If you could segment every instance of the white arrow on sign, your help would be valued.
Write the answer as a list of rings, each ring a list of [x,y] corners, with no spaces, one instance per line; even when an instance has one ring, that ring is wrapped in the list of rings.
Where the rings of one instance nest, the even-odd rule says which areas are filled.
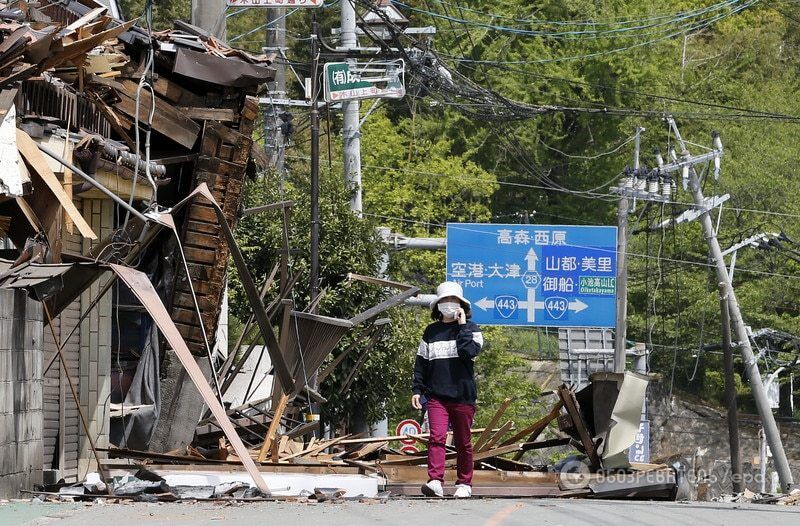
[[[531,247],[525,257],[527,264],[527,270],[532,272],[536,270],[536,264],[538,260],[538,256],[532,247]]]
[[[519,301],[517,305],[519,309],[532,310],[541,310],[545,309],[545,301],[533,301],[533,302],[527,301]],[[577,313],[581,312],[589,307],[587,304],[578,299],[570,301],[568,306],[569,310]],[[478,307],[484,311],[494,308],[495,301],[485,297],[473,303]],[[529,309],[529,305],[534,304],[534,309]]]

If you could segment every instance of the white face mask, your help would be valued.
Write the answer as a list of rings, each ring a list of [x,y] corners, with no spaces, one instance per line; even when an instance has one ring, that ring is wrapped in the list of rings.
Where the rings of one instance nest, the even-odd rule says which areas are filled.
[[[445,302],[438,304],[438,309],[445,317],[450,318],[454,318],[457,312],[461,307],[460,303],[452,302]]]

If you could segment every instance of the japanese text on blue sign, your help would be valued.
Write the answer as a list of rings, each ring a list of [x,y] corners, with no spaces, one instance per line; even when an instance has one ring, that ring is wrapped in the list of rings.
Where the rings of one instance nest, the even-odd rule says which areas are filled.
[[[447,224],[447,279],[462,284],[466,298],[472,303],[473,320],[479,324],[575,327],[614,327],[616,314],[616,227],[531,225],[469,224]]]

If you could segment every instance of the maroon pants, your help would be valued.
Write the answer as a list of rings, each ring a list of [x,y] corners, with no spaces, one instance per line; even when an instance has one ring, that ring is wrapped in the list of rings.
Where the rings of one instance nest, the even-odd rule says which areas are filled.
[[[464,484],[471,485],[473,472],[473,448],[471,440],[471,428],[475,412],[475,405],[442,401],[434,399],[430,399],[427,404],[430,432],[430,438],[428,446],[428,476],[430,480],[444,481],[446,453],[445,445],[449,424],[453,428],[453,442],[457,452],[457,484]]]

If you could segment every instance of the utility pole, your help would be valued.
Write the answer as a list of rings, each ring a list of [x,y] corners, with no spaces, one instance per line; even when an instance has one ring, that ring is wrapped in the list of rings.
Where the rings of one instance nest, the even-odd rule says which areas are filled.
[[[315,299],[319,290],[319,230],[320,226],[319,211],[319,124],[318,95],[319,43],[319,31],[316,10],[312,15],[311,53],[312,57],[311,84],[311,110],[310,114],[311,128],[311,173],[310,177],[311,217],[310,275],[310,302]],[[344,0],[343,4],[350,3]]]
[[[630,197],[621,193],[617,215],[618,220],[617,249],[617,266],[616,285],[617,289],[616,304],[616,327],[614,361],[614,373],[623,373],[626,368],[626,338],[627,316],[627,268],[628,218],[630,206]],[[645,128],[637,127],[635,133],[634,170],[639,170],[640,144],[640,137]]]
[[[191,23],[207,31],[217,38],[223,41],[227,40],[226,31],[226,4],[225,0],[191,0]]]
[[[360,105],[358,100],[342,101],[343,123],[342,135],[343,139],[343,169],[348,188],[354,191],[351,201],[351,208],[360,218],[362,210],[361,153],[359,122],[360,118]],[[347,0],[340,1],[341,12],[340,29],[341,47],[345,52],[358,49],[356,33],[356,15],[354,4]],[[354,71],[356,67],[356,59],[347,59],[350,71]]]
[[[268,87],[270,99],[287,99],[286,88],[286,67],[285,63],[286,37],[286,8],[267,8],[266,13],[266,21],[267,25],[265,46],[264,50],[268,53],[275,53],[278,58],[275,68],[275,79]],[[272,165],[282,175],[283,169],[285,139],[282,132],[281,123],[281,111],[284,107],[270,103],[265,107],[264,116],[264,123],[265,151]]]
[[[699,179],[695,170],[685,143],[672,116],[667,116],[666,121],[673,131],[682,150],[681,159],[695,205],[704,210],[700,217],[701,224],[719,281],[722,283],[728,303],[731,321],[735,328],[742,356],[748,375],[749,382],[762,422],[767,441],[771,449],[781,485],[786,492],[790,491],[794,483],[793,478],[775,419],[770,406],[752,348],[747,330],[743,320],[739,304],[732,286],[719,243],[714,230],[712,220],[707,209]],[[716,144],[719,136],[715,136]]]
[[[742,467],[740,455],[737,407],[734,377],[733,360],[728,301],[725,284],[720,282],[719,292],[720,296],[721,316],[724,360],[725,400],[727,408],[729,443],[731,462],[731,472],[734,494],[743,492]]]

